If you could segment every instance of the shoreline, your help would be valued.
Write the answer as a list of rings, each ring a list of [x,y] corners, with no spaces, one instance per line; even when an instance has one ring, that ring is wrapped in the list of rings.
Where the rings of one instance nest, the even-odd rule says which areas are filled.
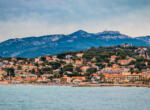
[[[150,85],[138,84],[78,84],[80,85],[75,85],[72,87],[145,87],[150,88]]]
[[[150,85],[142,84],[91,84],[93,83],[85,84],[58,84],[50,83],[46,84],[32,83],[22,83],[18,84],[6,83],[8,84],[4,83],[0,83],[0,85],[13,85],[26,86],[30,85],[37,86],[64,86],[79,87],[145,87],[150,88]]]

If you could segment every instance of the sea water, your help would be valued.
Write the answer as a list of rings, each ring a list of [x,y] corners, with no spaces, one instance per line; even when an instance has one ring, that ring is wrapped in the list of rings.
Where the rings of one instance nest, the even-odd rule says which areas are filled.
[[[56,86],[15,86],[1,85],[0,88],[0,110],[150,110],[150,88],[134,87],[76,87]]]

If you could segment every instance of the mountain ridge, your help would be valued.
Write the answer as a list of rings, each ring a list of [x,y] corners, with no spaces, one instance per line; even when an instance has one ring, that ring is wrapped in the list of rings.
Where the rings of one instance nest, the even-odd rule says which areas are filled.
[[[47,35],[37,37],[35,36],[30,37],[20,38],[9,39],[0,43],[0,56],[9,57],[35,57],[47,55],[56,54],[66,51],[78,51],[90,48],[90,47],[107,46],[114,45],[118,45],[126,43],[132,44],[138,46],[150,46],[150,36],[146,37],[141,37],[141,36],[133,38],[127,35],[123,34],[122,34],[118,31],[105,31],[97,33],[89,33],[83,30],[79,30],[67,35],[63,34],[59,34]]]

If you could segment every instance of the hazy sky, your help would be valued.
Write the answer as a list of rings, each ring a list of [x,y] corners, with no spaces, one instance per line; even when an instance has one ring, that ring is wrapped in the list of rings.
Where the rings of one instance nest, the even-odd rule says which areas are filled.
[[[79,29],[82,29],[86,31],[95,33],[100,32],[104,30],[116,30],[133,37],[138,36],[146,35],[150,35],[150,0],[0,0],[0,41],[6,40],[10,38],[19,38],[29,36],[37,36],[51,34],[56,34],[60,33],[67,34],[71,33]]]

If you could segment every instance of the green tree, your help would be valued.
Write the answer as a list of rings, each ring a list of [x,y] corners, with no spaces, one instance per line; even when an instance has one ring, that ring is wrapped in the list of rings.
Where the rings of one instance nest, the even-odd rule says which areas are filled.
[[[46,57],[43,57],[43,55],[40,59],[40,60],[45,62],[46,61]]]
[[[87,75],[90,75],[98,71],[97,70],[96,68],[88,68],[87,71]]]
[[[31,73],[34,74],[36,73],[34,68],[33,70],[32,68]]]
[[[63,71],[68,71],[73,72],[73,65],[71,64],[67,64],[69,65],[65,65],[63,68]]]
[[[125,59],[127,55],[124,51],[119,51],[118,54],[119,59]]]
[[[22,67],[20,65],[16,68],[19,70],[22,70]]]
[[[54,70],[60,68],[61,67],[61,63],[59,62],[50,62],[50,64]]]
[[[7,74],[7,76],[11,76],[14,77],[15,75],[14,68],[6,68]]]
[[[102,63],[100,62],[96,64],[99,68],[100,69],[104,68],[106,66]]]

